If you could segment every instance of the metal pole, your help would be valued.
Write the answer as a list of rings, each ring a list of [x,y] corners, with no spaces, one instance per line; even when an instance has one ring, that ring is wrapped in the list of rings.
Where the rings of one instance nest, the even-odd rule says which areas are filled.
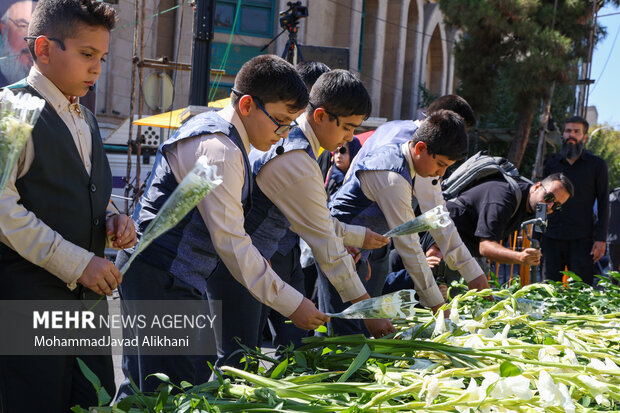
[[[194,38],[192,48],[192,66],[190,81],[190,96],[189,105],[207,106],[208,104],[210,73],[210,66],[211,44],[213,38],[214,26],[215,0],[197,0],[194,15],[194,25],[193,32]]]
[[[133,54],[132,62],[131,85],[129,116],[129,127],[128,146],[127,159],[126,180],[126,184],[124,193],[125,197],[125,212],[129,213],[129,203],[127,199],[129,195],[130,187],[130,181],[132,165],[132,147],[133,125],[134,105],[136,88],[135,87],[135,82],[137,66],[136,67],[139,41],[139,28],[137,23],[134,27]],[[136,22],[139,22],[139,0],[136,0],[134,17]]]

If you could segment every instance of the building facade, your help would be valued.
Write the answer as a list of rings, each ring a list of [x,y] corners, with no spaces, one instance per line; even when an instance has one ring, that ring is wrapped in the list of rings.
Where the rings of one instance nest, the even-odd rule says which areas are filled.
[[[371,94],[373,103],[373,116],[394,119],[415,118],[418,107],[422,105],[421,86],[434,95],[451,93],[455,86],[453,46],[458,33],[446,27],[437,2],[425,0],[304,0],[302,4],[308,7],[309,17],[299,19],[298,40],[300,44],[333,48],[348,49],[348,61],[343,66],[359,74]],[[191,3],[186,0],[145,0],[143,15],[139,6],[137,15],[135,1],[122,1],[113,6],[119,11],[120,20],[111,37],[110,53],[97,86],[96,113],[100,121],[109,125],[118,124],[130,114],[133,56],[140,56],[140,44],[144,44],[142,57],[150,59],[165,57],[172,61],[191,64],[193,13]],[[213,99],[228,96],[235,74],[242,64],[250,58],[261,53],[275,53],[281,56],[286,47],[287,33],[280,35],[264,52],[260,50],[282,31],[279,22],[279,12],[288,9],[287,0],[218,0],[215,19],[216,27],[213,45],[211,68],[224,70],[224,76],[211,76]],[[174,86],[173,109],[188,105],[190,86],[190,72],[178,70],[166,70]],[[138,115],[138,96],[141,88],[135,87],[134,113]],[[142,80],[159,69],[142,68]],[[142,105],[142,115],[148,115],[160,112]],[[140,20],[138,36],[134,41],[134,28]],[[140,84],[136,70],[136,85]]]

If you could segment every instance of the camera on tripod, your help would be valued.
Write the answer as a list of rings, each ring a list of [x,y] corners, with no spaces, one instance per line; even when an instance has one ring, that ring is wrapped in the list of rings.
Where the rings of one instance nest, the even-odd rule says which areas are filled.
[[[296,2],[288,2],[289,9],[279,12],[280,17],[279,21],[280,25],[283,29],[290,30],[289,28],[297,26],[299,19],[309,16],[308,7],[301,5],[301,1]]]

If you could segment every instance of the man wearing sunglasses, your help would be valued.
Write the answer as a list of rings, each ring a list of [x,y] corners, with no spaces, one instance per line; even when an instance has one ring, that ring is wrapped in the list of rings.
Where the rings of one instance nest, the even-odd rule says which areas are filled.
[[[545,164],[544,175],[559,172],[563,173],[574,183],[576,195],[565,206],[562,212],[550,217],[547,230],[542,240],[544,278],[560,282],[565,267],[579,276],[586,283],[593,284],[594,264],[605,254],[609,209],[608,169],[604,160],[584,149],[587,140],[588,122],[580,116],[573,116],[565,121],[562,146],[560,153],[550,156]]]

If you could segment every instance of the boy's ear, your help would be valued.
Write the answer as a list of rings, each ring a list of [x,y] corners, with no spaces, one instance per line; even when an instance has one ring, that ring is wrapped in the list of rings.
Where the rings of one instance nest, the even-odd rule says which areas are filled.
[[[37,61],[39,61],[44,64],[49,63],[50,59],[50,50],[51,42],[46,36],[40,36],[35,40],[34,49]]]
[[[416,155],[419,155],[427,150],[427,146],[425,142],[419,141],[414,146],[414,151]]]
[[[239,111],[242,116],[247,116],[250,114],[252,106],[252,97],[249,95],[244,95],[239,99],[238,104]]]
[[[313,112],[313,118],[316,123],[321,123],[325,120],[328,115],[324,108],[320,107],[317,107]]]

